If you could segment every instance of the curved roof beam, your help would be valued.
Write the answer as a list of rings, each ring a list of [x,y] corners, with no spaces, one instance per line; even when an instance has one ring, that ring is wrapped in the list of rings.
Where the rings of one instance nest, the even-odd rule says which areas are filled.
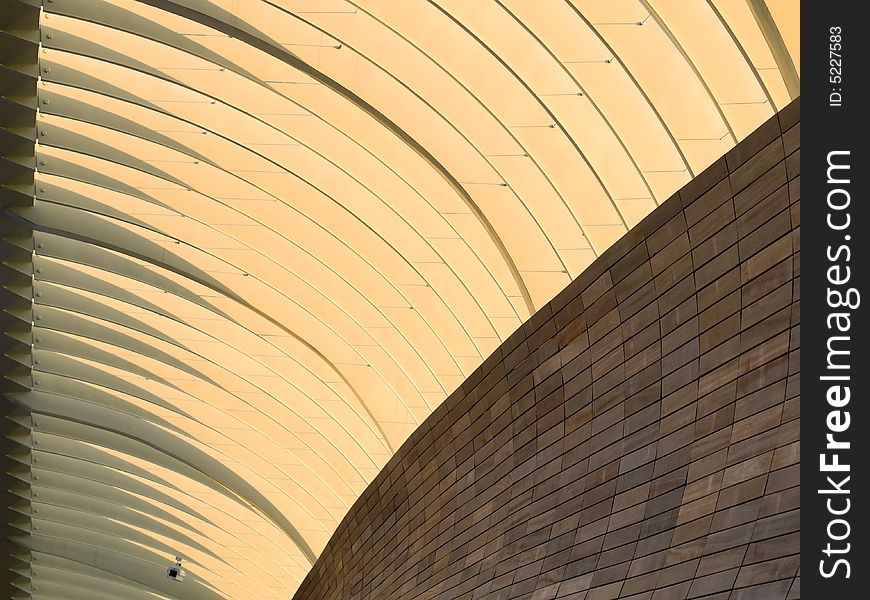
[[[75,557],[78,561],[101,570],[107,570],[110,566],[115,575],[124,578],[153,593],[162,595],[168,592],[164,590],[166,578],[162,572],[167,558],[148,551],[149,562],[153,565],[153,569],[142,569],[143,556],[135,556],[90,543],[80,539],[65,539],[58,537],[38,535],[24,537],[17,541],[32,552],[49,554],[64,558]],[[210,586],[207,581],[196,576],[191,576],[185,595],[193,600],[220,600],[226,597]],[[70,532],[75,532],[75,528],[69,527]]]
[[[218,525],[218,516],[225,527],[227,519],[234,524],[235,529],[257,531],[254,527],[204,498],[195,498],[183,490],[163,491],[167,486],[141,483],[142,478],[132,472],[133,466],[123,461],[117,466],[98,464],[75,456],[34,450],[36,458],[41,458],[40,464],[33,467],[39,483],[34,485],[36,502],[52,501],[59,494],[72,494],[83,497],[86,504],[104,503],[109,506],[132,507],[138,512],[174,524],[178,527],[189,530],[191,535],[207,538],[224,547],[241,546],[250,546],[249,541],[241,538],[233,528],[225,529]],[[279,541],[287,542],[286,538],[277,539],[267,530],[260,530],[262,537],[277,550],[286,554],[287,548],[280,545]],[[202,504],[202,511],[191,507],[197,503]],[[298,558],[304,560],[300,552]]]
[[[83,267],[68,275],[73,276],[81,288],[93,293],[104,294],[105,278],[101,278],[96,286],[81,287],[83,283],[82,278],[88,276],[80,270],[92,268],[116,277],[129,278],[173,295],[239,327],[253,338],[259,339],[283,355],[286,351],[270,340],[269,336],[262,337],[251,328],[253,324],[240,321],[239,315],[232,316],[205,301],[201,295],[187,293],[187,288],[175,285],[171,271],[166,271],[156,278],[150,275],[155,271],[148,270],[143,273],[136,273],[134,259],[125,255],[119,254],[112,258],[123,260],[125,269],[113,269],[106,260],[89,260],[87,264],[93,266]],[[52,238],[44,243],[40,241],[37,257],[50,256],[62,261],[75,260],[76,251],[74,247],[68,248],[57,248],[60,246],[81,243],[70,238],[49,236]],[[210,337],[214,336],[203,329],[210,321],[200,324],[188,322],[166,310],[157,310],[153,304],[138,300],[136,295],[130,296],[128,287],[123,293],[111,296],[172,320],[180,325],[191,327]],[[40,280],[62,283],[70,278],[59,277],[57,272],[60,265],[53,263],[52,269],[39,273]],[[328,382],[314,370],[297,360],[297,364],[309,370],[315,378],[329,388]],[[93,246],[89,254],[91,259],[100,258],[100,252]],[[38,239],[46,239],[47,234],[40,232]],[[178,284],[189,280],[179,278]],[[99,251],[110,252],[100,247]],[[74,262],[70,264],[82,264]]]
[[[766,3],[762,0],[747,0],[750,9],[770,49],[791,98],[797,98],[800,94],[800,78],[792,58]]]
[[[68,379],[98,386],[105,383],[111,366],[88,368],[88,364],[58,350],[40,351],[41,360],[46,362],[45,369],[37,372],[41,383],[39,387],[49,393],[70,398],[69,403],[80,407],[82,421],[99,424],[106,418],[127,423],[134,430],[140,426],[149,431],[166,431],[151,420],[132,416],[111,406],[95,404],[89,405],[80,405],[57,383],[65,383]],[[279,473],[284,470],[279,466],[274,466],[254,447],[245,447],[241,456],[237,456],[232,450],[235,446],[232,431],[215,429],[215,424],[208,419],[195,421],[191,418],[187,424],[187,434],[181,438],[188,444],[195,446],[216,459],[239,462],[245,470],[266,482],[272,473]],[[329,497],[318,496],[297,481],[294,488],[300,496],[289,498],[301,505],[312,521],[318,521],[328,516],[335,520],[334,515],[322,501],[330,501]],[[238,435],[244,439],[255,439],[261,446],[268,446],[255,423],[241,421]],[[285,456],[278,454],[272,458],[283,459],[282,464],[294,462],[305,466],[305,461],[297,457],[295,452],[288,449]],[[213,405],[212,410],[226,415],[226,425],[233,424],[237,416],[229,415],[222,407]],[[292,482],[296,479],[289,473],[282,473],[284,479]],[[333,493],[336,500],[341,499],[341,492],[336,489]],[[311,510],[318,507],[321,517],[317,517]],[[196,436],[202,436],[210,442],[204,444]],[[290,440],[297,439],[293,433],[287,432]],[[310,451],[317,452],[320,447],[310,447]],[[329,488],[324,480],[322,488]],[[261,467],[265,465],[269,467],[264,471]],[[315,473],[315,478],[323,478]],[[335,476],[341,480],[339,472]],[[308,466],[314,472],[314,466]]]
[[[208,160],[203,154],[195,151],[191,149],[187,149],[177,148],[173,146],[168,146],[163,143],[163,141],[146,135],[141,135],[137,133],[130,133],[130,132],[118,129],[114,129],[114,131],[118,131],[120,133],[127,133],[144,140],[154,142],[163,146],[169,148],[176,150],[180,152],[184,152],[191,157],[191,160],[199,159],[200,160]],[[425,319],[434,333],[438,337],[440,342],[446,351],[449,353],[449,349],[441,336],[437,330],[428,321],[426,316],[421,313],[421,317]],[[87,123],[92,124],[96,126],[112,128],[104,124],[96,121],[91,121],[83,120],[73,117],[67,110],[67,114],[63,115],[67,118],[72,118],[76,120],[81,120],[82,123]],[[364,260],[370,264],[374,270],[378,270],[377,266],[375,265],[368,259],[352,248],[348,246],[349,250],[356,252],[360,259]],[[419,271],[411,262],[406,260],[406,262],[410,268],[414,270],[420,278],[422,280],[426,280],[425,276],[421,273]],[[393,247],[391,243],[369,227],[372,232],[383,240],[385,244],[392,248],[398,253],[398,251]],[[465,326],[464,324],[457,320],[460,326],[466,333],[469,339],[472,339],[472,335]],[[280,164],[276,163],[267,157],[258,153],[253,152],[264,159],[274,163],[276,167],[283,168]],[[198,218],[190,215],[186,215],[187,217],[192,219],[198,222],[202,222],[204,226],[211,227],[211,225],[202,221]],[[336,275],[346,281],[343,275],[339,273],[329,266],[324,263],[324,266],[329,269],[336,273]],[[232,210],[238,211],[239,209],[221,201],[219,203],[226,206]],[[394,284],[395,288],[399,294],[402,294],[404,298],[404,295],[399,288],[402,284]],[[447,300],[442,297],[437,290],[435,290],[444,303],[449,309],[449,305],[447,302]],[[342,207],[354,219],[359,220],[359,215],[352,215],[346,208]],[[486,312],[483,307],[483,306],[478,303],[478,306],[481,312],[485,314]],[[276,233],[276,234],[286,238],[284,234],[278,231],[273,229]],[[265,227],[269,228],[268,223],[257,221]],[[456,362],[454,356],[453,360],[457,367],[461,370],[461,367],[458,362]],[[221,235],[229,235],[233,237],[231,233],[221,231]],[[210,163],[217,168],[223,168],[217,163]],[[300,246],[300,249],[309,253],[310,255],[310,251]],[[375,310],[381,310],[375,305],[370,303]],[[320,191],[329,197],[331,197],[324,191],[317,188],[319,192]],[[348,285],[356,289],[353,283],[347,282]],[[143,225],[142,221],[136,220],[137,224]],[[454,271],[459,281],[462,281],[458,274]],[[384,315],[385,319],[389,320],[389,315]],[[432,248],[434,253],[438,254],[436,249]],[[245,243],[237,238],[233,238],[238,240],[240,243]],[[219,133],[215,134],[222,137],[224,136]],[[328,235],[334,235],[333,233],[327,232]],[[411,301],[406,299],[410,304],[414,304]],[[158,205],[165,206],[162,202]],[[471,290],[468,290],[466,286],[466,288],[470,295]],[[312,257],[319,261],[318,257]],[[250,218],[254,218],[249,215],[246,215]],[[293,241],[288,239],[288,243]],[[357,290],[358,294],[362,291]],[[211,132],[213,130],[207,130]],[[360,182],[363,186],[362,182]],[[453,356],[451,353],[451,357]]]
[[[26,531],[29,489],[37,513],[29,541],[17,540],[16,563],[26,572],[28,555],[46,560],[42,595],[75,597],[90,600],[90,587],[141,600],[177,593],[160,568],[172,550],[190,554],[195,593],[210,597],[283,597],[295,590],[358,492],[433,407],[564,282],[690,176],[727,150],[795,91],[798,80],[797,17],[772,0],[708,0],[690,6],[669,0],[575,0],[466,2],[459,0],[56,0],[29,12],[32,78],[36,119],[35,185],[9,213],[12,231],[33,229],[32,237],[6,240],[16,276],[10,318],[32,326],[10,332],[18,391],[16,412],[13,526]],[[307,555],[286,532],[288,523],[310,547]],[[250,589],[239,586],[239,573],[253,573]],[[40,0],[0,0],[31,6]]]
[[[446,17],[462,30],[504,67],[519,84],[532,96],[565,136],[581,158],[604,193],[621,220],[622,224],[627,230],[629,227],[621,210],[614,200],[612,195],[598,173],[576,141],[570,134],[566,127],[550,108],[532,89],[513,67],[497,53],[480,37],[453,15],[434,0],[429,0],[430,4],[435,7]],[[571,209],[569,204],[564,198],[554,183],[550,181],[551,185],[556,189],[561,201],[569,211],[586,239],[590,239],[586,232],[584,227]]]
[[[232,300],[244,308],[254,313],[302,344],[325,363],[331,366],[334,371],[350,389],[354,390],[353,386],[333,363],[315,347],[299,336],[280,321],[255,306],[230,290],[214,284],[210,281],[185,270],[181,270],[173,265],[161,263],[148,256],[118,245],[114,245],[101,240],[72,232],[38,224],[33,224],[34,231],[43,232],[58,236],[77,240],[93,246],[101,247],[122,254],[126,254],[142,261],[167,270],[183,278],[190,279],[198,284]],[[354,392],[361,405],[366,406],[359,394]],[[381,429],[381,435],[389,447],[388,439]],[[369,411],[373,424],[377,422]]]
[[[210,160],[207,156],[195,151],[176,147],[175,144],[167,146],[163,141],[151,136],[138,133],[130,132],[102,123],[96,121],[79,118],[72,115],[66,110],[63,118],[84,123],[90,124],[123,134],[127,134],[144,141],[149,141],[176,151],[185,153],[193,160],[201,160],[226,173],[230,176],[238,179],[261,190],[265,194],[271,195],[272,193],[260,187],[254,182],[235,171],[228,170],[222,165],[217,162]],[[399,255],[401,254],[393,247],[391,243],[367,224],[362,221],[359,216],[352,213],[339,202],[338,200],[325,190],[310,182],[303,178],[299,175],[290,171],[283,165],[279,163],[275,160],[243,144],[237,142],[226,137],[221,133],[207,127],[196,126],[214,134],[231,143],[243,148],[282,171],[295,176],[318,192],[328,198],[343,209],[348,216],[359,222],[391,248]],[[125,160],[118,163],[123,164],[134,168],[138,168],[153,175],[166,179],[171,182],[183,187],[189,185],[185,182],[180,181],[176,181],[174,177],[166,173],[166,178],[161,175],[166,172],[158,168],[148,161],[140,161],[138,160],[132,161]],[[379,271],[378,267],[356,250],[348,246],[349,249],[357,254],[361,259],[366,261],[374,270]],[[408,266],[417,273],[422,280],[426,279],[414,266],[411,262],[403,258]],[[232,206],[222,201],[218,198],[212,198],[214,201],[226,206],[230,209],[236,211],[240,210],[236,207]],[[377,195],[366,186],[360,182],[363,187],[380,199]],[[324,229],[324,234],[336,237],[333,233]],[[49,138],[49,145],[54,146],[59,145]],[[269,224],[257,221],[266,228],[270,228]],[[155,201],[160,205],[168,208],[163,202]],[[336,238],[341,243],[347,245],[346,241]],[[280,231],[273,229],[276,233],[285,237]],[[313,222],[317,224],[314,219],[306,215]],[[51,123],[46,122],[46,126],[51,127]],[[240,111],[242,110],[238,107],[232,107]],[[384,277],[385,281],[389,282],[388,278]],[[485,312],[481,306],[480,308],[481,312]],[[99,156],[105,157],[104,153]],[[145,106],[141,103],[140,106]],[[353,285],[348,282],[348,285]],[[402,292],[397,290],[400,294]]]
[[[48,271],[43,270],[40,281],[46,281],[97,296],[97,298],[105,298],[107,302],[123,303],[144,310],[145,316],[154,315],[146,324],[144,317],[132,318],[132,312],[120,310],[107,320],[113,325],[128,327],[144,336],[152,337],[158,344],[162,343],[178,349],[181,353],[191,353],[204,361],[212,359],[192,346],[191,342],[201,340],[224,345],[220,338],[220,333],[209,328],[211,320],[185,319],[157,309],[149,303],[142,301],[139,296],[121,292],[128,292],[106,281],[119,276],[106,272],[103,279],[82,282],[82,273],[66,269],[66,275],[57,273],[62,269],[55,263]],[[327,389],[338,398],[347,401],[344,397],[336,392],[312,370],[308,370],[310,380],[318,382],[320,388]],[[283,356],[284,352],[242,325],[237,325],[255,341],[273,348]],[[274,369],[261,359],[264,355],[247,354],[247,355],[264,369],[277,373]],[[89,310],[80,313],[90,319],[97,317],[102,312],[103,304],[97,304],[97,311]],[[70,306],[63,306],[55,300],[48,298],[41,301],[42,303],[70,309]],[[41,331],[50,326],[43,322],[36,334],[42,337]],[[366,426],[371,427],[359,413],[353,412]],[[316,390],[311,390],[303,393],[311,399]],[[190,338],[191,332],[196,332],[201,337],[193,339]],[[308,369],[303,363],[295,360],[301,369]],[[161,329],[161,318],[169,322]],[[165,332],[175,332],[177,336],[172,336]],[[192,418],[189,414],[181,413],[185,417]],[[240,348],[237,354],[244,353]]]
[[[114,221],[130,227],[136,226],[125,218],[120,219],[107,214],[99,228],[95,223],[88,226],[86,222],[79,219],[75,221],[79,227],[84,225],[95,235],[96,229],[101,229],[101,238],[98,245],[123,253],[167,269],[207,287],[243,304],[246,308],[250,307],[260,315],[264,316],[310,348],[314,348],[311,344],[305,343],[303,338],[273,317],[269,317],[264,310],[257,308],[239,294],[232,292],[221,282],[211,276],[208,270],[199,269],[194,263],[175,252],[169,253],[155,242],[143,237],[139,238],[141,242],[139,249],[135,249],[130,245],[122,246],[120,242],[113,244],[112,239],[121,240],[124,236],[119,228],[114,236],[107,236],[106,225]],[[34,230],[49,232],[67,237],[94,242],[95,237],[87,237],[88,233],[71,232],[67,229],[63,230],[55,229],[50,225],[37,225]],[[193,252],[204,254],[221,263],[225,263],[230,268],[239,268],[239,275],[248,275],[247,271],[224,258],[213,253],[207,249],[190,247]],[[93,214],[99,217],[104,215],[91,210],[59,204],[54,204],[44,199],[42,209],[44,213],[52,207],[65,208],[71,211],[81,211],[82,215]],[[23,209],[18,212],[30,221],[45,221],[35,216],[39,205],[32,209]],[[342,334],[336,330],[320,317],[311,313],[319,323],[331,331],[338,337],[343,338]],[[144,229],[168,240],[176,239],[150,227]],[[273,284],[253,277],[268,287],[274,289]],[[297,303],[300,308],[310,313],[311,309]],[[411,376],[406,371],[404,375],[413,383]],[[322,352],[316,349],[317,355],[326,358]],[[364,404],[365,409],[370,412],[370,408]],[[276,292],[283,295],[282,291],[275,289]],[[56,217],[53,221],[61,223]],[[291,297],[287,299],[295,303]],[[227,271],[228,274],[236,271]],[[343,377],[340,370],[339,375]]]
[[[662,30],[686,62],[690,67],[697,78],[701,83],[727,129],[727,134],[735,144],[739,141],[729,121],[706,81],[691,58],[665,21],[661,18],[649,0],[640,0],[641,4],[648,12],[653,20]]]
[[[161,170],[159,169],[150,168],[146,170],[152,175],[162,178]],[[135,165],[129,165],[128,161],[124,160],[117,163],[126,166],[130,166],[134,169],[140,168]],[[103,153],[98,155],[102,157],[107,157],[111,153]],[[414,381],[414,380],[408,372],[405,373],[409,380]],[[170,179],[173,183],[180,183],[181,186],[186,184],[183,182],[176,182]],[[98,153],[91,152],[92,156],[97,156]],[[404,370],[404,369],[397,360],[397,364]],[[115,161],[115,159],[111,158],[107,160]],[[434,377],[434,372],[432,372],[432,376]],[[329,326],[325,323],[324,321],[324,325]],[[244,270],[241,267],[240,270]],[[268,282],[263,282],[266,283]],[[407,342],[407,337],[406,340]],[[419,358],[419,353],[418,356]]]
[[[647,177],[638,164],[635,156],[629,149],[622,137],[618,134],[611,120],[605,115],[598,101],[590,94],[575,75],[565,65],[557,56],[553,50],[530,26],[525,23],[501,0],[493,0],[542,47],[559,67],[571,80],[588,100],[619,144],[623,151],[629,159],[649,194],[650,199],[657,203],[656,196],[651,187]],[[612,202],[616,200],[611,197]]]
[[[406,144],[435,169],[464,201],[473,214],[477,217],[495,244],[513,276],[530,314],[536,311],[528,290],[513,259],[487,217],[456,178],[420,144],[395,124],[392,120],[345,87],[299,59],[291,53],[229,23],[230,19],[226,22],[217,17],[182,6],[169,0],[138,0],[138,1],[191,20],[241,40],[305,73],[363,109]]]
[[[759,85],[763,91],[766,99],[774,111],[780,110],[772,96],[768,87],[759,73],[758,68],[754,63],[732,28],[716,6],[713,0],[706,0],[708,5],[724,28],[728,33],[736,47],[740,52],[746,63],[752,71]]]
[[[170,116],[170,114],[166,112],[159,108],[152,105],[146,101],[137,99],[138,98],[132,97],[128,92],[123,94],[119,94],[109,95],[109,97],[121,100],[127,102],[133,102],[142,107],[147,108],[164,115]],[[155,73],[154,70],[149,68],[149,69],[142,70],[142,73],[152,76],[158,77],[158,79],[162,78],[168,82],[172,82],[184,85],[184,84],[176,79],[168,78],[163,78],[163,74]],[[372,155],[374,157],[386,168],[397,177],[401,179],[406,185],[411,185],[407,180],[385,163],[384,163],[382,158]],[[331,159],[327,159],[324,154],[312,146],[305,142],[299,142],[303,145],[309,148],[318,155],[323,157],[326,160],[333,164],[335,164]],[[343,169],[339,167],[340,171],[348,174],[349,178],[350,177],[368,189],[373,192],[370,188],[360,181],[358,177],[350,175],[350,173]],[[250,117],[255,119],[260,122],[270,127],[275,127],[257,115],[251,113]],[[396,211],[394,207],[390,206],[390,210],[391,210],[401,217],[408,225],[413,227],[407,219]],[[83,89],[93,90],[97,89],[97,86],[93,85],[90,85]],[[254,151],[250,146],[243,146],[248,149],[249,149],[259,155],[264,156],[262,153]],[[426,241],[427,245],[431,248],[433,252],[437,252],[432,245],[432,244]],[[266,87],[271,91],[276,91],[262,83],[260,80],[255,80]],[[74,85],[68,81],[64,81],[64,85]],[[445,261],[445,263],[449,266],[452,271],[453,265]],[[55,72],[56,71],[52,71],[51,77],[56,77]],[[475,302],[473,293],[470,297],[472,300],[472,302]],[[241,109],[231,104],[229,105],[241,111]],[[419,191],[412,187],[415,193],[419,194]],[[458,237],[462,238],[462,233],[457,233]],[[86,77],[83,73],[80,77]],[[308,110],[313,110],[309,106]],[[173,118],[178,118],[173,115],[172,114]],[[141,33],[137,33],[137,35],[141,35]],[[99,92],[104,94],[107,92]],[[285,98],[285,95],[280,97]],[[284,133],[282,130],[281,132],[283,135]],[[507,295],[508,293],[506,290],[505,292]],[[289,97],[286,98],[290,101]],[[233,143],[237,143],[231,140]],[[370,153],[367,149],[366,151]]]
[[[141,308],[159,320],[150,325],[140,318],[134,318],[131,311],[125,309],[125,305],[138,306],[124,299],[81,288],[76,281],[55,278],[53,285],[41,286],[37,294],[43,296],[57,285],[56,291],[62,294],[61,298],[51,297],[38,300],[37,305],[54,307],[68,311],[69,316],[81,315],[80,319],[88,318],[105,322],[108,326],[87,322],[87,326],[67,327],[65,322],[59,331],[91,338],[95,328],[106,334],[98,339],[117,345],[120,341],[127,340],[124,347],[129,351],[156,359],[176,369],[194,376],[218,388],[222,387],[221,383],[202,372],[185,364],[185,360],[198,360],[212,366],[211,372],[229,374],[245,380],[255,387],[261,385],[247,379],[245,375],[235,373],[226,365],[218,365],[213,357],[181,343],[191,329],[221,345],[241,359],[244,354],[201,328],[163,315],[146,306]],[[272,367],[255,357],[249,357],[266,371],[295,389],[310,401],[315,402],[313,396]],[[125,328],[154,340],[150,346],[137,339],[115,330],[114,326]],[[51,329],[62,326],[43,323],[39,327]],[[165,332],[176,332],[182,337],[173,337]],[[169,322],[161,328],[161,318]],[[76,298],[67,294],[71,291],[76,291]],[[137,367],[129,367],[128,371],[137,372]],[[160,349],[161,343],[166,347],[165,351]]]
[[[695,174],[683,150],[678,143],[671,129],[665,121],[657,107],[654,104],[633,73],[624,63],[616,51],[600,32],[586,17],[575,4],[573,0],[566,0],[575,13],[594,34],[597,38],[606,48],[613,58],[621,67],[632,82],[638,92],[645,99],[647,103],[676,150],[690,178],[694,178]]]
[[[104,424],[82,422],[74,415],[65,415],[64,420],[83,433],[88,432],[97,436],[92,440],[82,440],[108,447],[144,450],[150,457],[161,460],[164,455],[173,465],[185,465],[193,473],[198,473],[209,486],[237,502],[243,507],[256,510],[278,528],[283,530],[313,564],[316,556],[304,538],[275,505],[258,490],[220,462],[192,445],[176,437],[155,429],[150,434],[151,439],[145,439],[122,429],[116,430]],[[97,441],[99,439],[112,440],[116,443],[109,445]]]
[[[81,359],[99,362],[94,354],[98,351],[108,360],[102,360],[101,364],[117,369],[124,370],[124,361],[111,357],[117,355],[121,355],[117,351],[113,352],[113,348],[123,349],[134,352],[129,346],[123,343],[124,339],[109,339],[94,334],[94,325],[90,324],[87,330],[72,331],[73,327],[62,332],[68,334],[56,341],[46,340],[45,329],[38,330],[43,339],[34,355],[38,357],[44,352],[55,353]],[[292,406],[279,400],[272,390],[268,390],[255,382],[249,381],[249,385],[261,391],[263,395],[270,399],[277,405],[282,407],[309,425],[314,432],[319,429]],[[335,453],[343,458],[349,467],[356,468],[357,462],[325,432],[320,432],[324,440],[331,445]],[[136,369],[126,369],[130,372],[138,372],[140,376],[156,381],[162,381],[164,376],[154,370],[148,362],[144,362]],[[216,393],[221,390],[225,390],[240,403],[248,404],[249,402],[230,390],[229,386],[215,381],[212,385]],[[169,362],[151,354],[139,353],[143,359],[147,356],[151,361],[155,361],[177,370],[176,360]],[[351,444],[356,444],[362,456],[369,456],[365,448],[355,441],[350,431],[344,429]],[[119,324],[123,328],[120,333],[109,327],[101,327],[106,331],[111,332],[113,338],[118,338],[119,334],[125,338],[130,337],[122,333],[130,324]],[[276,446],[280,447],[279,440],[274,440],[269,433],[261,430],[255,425],[249,424],[254,430],[259,432],[265,439],[271,440]],[[328,465],[335,470],[335,475],[342,480],[348,480],[345,474],[338,470],[336,465]],[[260,410],[265,414],[272,415],[267,407],[259,407],[251,405],[252,410]],[[314,465],[308,465],[316,479],[322,479]],[[203,361],[214,365],[215,370],[225,369],[209,359],[203,357]],[[175,388],[171,381],[171,374],[167,373],[164,385]],[[204,426],[212,428],[209,422],[198,419],[196,421]],[[100,385],[104,381],[92,379],[87,381]],[[356,473],[360,480],[365,480],[364,476],[358,469]],[[264,464],[269,464],[268,457],[260,456]],[[276,426],[281,427],[282,423],[272,416]],[[37,372],[41,373],[45,372],[46,367],[40,366]],[[313,452],[317,450],[307,442],[303,441]],[[294,477],[288,473],[286,477],[295,482]],[[260,453],[253,448],[249,448],[255,455]],[[288,435],[293,436],[293,431],[286,429]],[[177,389],[182,394],[189,393],[182,389]],[[227,418],[233,420],[237,418],[226,414]],[[336,497],[341,498],[339,491],[335,490]],[[312,496],[314,502],[319,502],[318,497]],[[96,319],[101,319],[100,315],[91,315]],[[325,487],[333,487],[324,480]],[[96,417],[93,422],[101,422]],[[177,358],[181,359],[187,351]],[[305,460],[299,459],[304,465]],[[65,315],[68,320],[71,315]],[[255,471],[257,466],[251,466]],[[300,483],[300,489],[305,489]],[[107,344],[108,348],[102,349]]]
[[[454,124],[433,104],[407,82],[373,59],[360,48],[356,47],[340,36],[325,30],[312,22],[270,2],[270,5],[310,27],[341,42],[342,48],[347,48],[364,58],[375,68],[380,69],[441,118],[443,122],[453,129],[492,169],[505,183],[512,178],[505,176],[504,169],[499,167],[467,134]],[[459,86],[494,120],[500,125],[507,134],[524,152],[525,157],[531,161],[547,182],[548,186],[556,194],[584,237],[589,241],[589,237],[552,178],[538,160],[529,151],[507,124],[484,103],[470,88],[446,68],[445,73]],[[410,39],[362,7],[358,7],[359,11],[365,14],[389,30],[440,68],[444,68],[427,53]],[[559,260],[564,272],[568,272],[567,267],[539,219],[524,203],[523,208],[541,231],[554,254]],[[506,64],[502,62],[506,69],[510,71],[521,86],[525,83]],[[507,183],[517,198],[522,200],[512,184]],[[594,168],[587,163],[587,167],[595,174]],[[550,114],[557,125],[559,120]],[[606,194],[608,190],[602,185],[602,189]],[[485,49],[483,42],[475,38]],[[497,59],[496,53],[490,53]]]
[[[89,297],[82,296],[82,300],[75,299],[67,302],[52,297],[40,299],[40,306],[51,306],[68,311],[64,313],[82,324],[76,327],[74,320],[69,326],[55,318],[56,324],[41,322],[39,335],[44,336],[43,331],[54,329],[67,333],[92,337],[92,327],[107,333],[99,339],[117,344],[119,340],[128,340],[125,346],[131,353],[144,348],[141,338],[146,337],[153,340],[154,354],[151,358],[158,358],[166,364],[206,381],[217,387],[221,387],[220,383],[190,367],[179,366],[187,358],[209,364],[212,372],[234,374],[226,365],[218,365],[210,352],[200,350],[180,342],[187,339],[192,331],[202,334],[203,341],[211,341],[226,348],[241,359],[244,353],[224,344],[215,334],[206,331],[197,325],[174,320],[143,306],[146,316],[153,315],[148,324],[143,318],[133,318],[133,311],[123,311],[125,305],[139,307],[139,305],[101,292],[80,288],[76,282],[57,277],[54,281],[58,286],[57,291],[75,290],[85,292]],[[306,391],[269,365],[255,357],[250,357],[253,361],[262,366],[263,370],[284,381],[313,402],[313,390]],[[118,326],[139,334],[135,338],[117,331]],[[51,288],[41,287],[40,296],[46,291],[51,292]],[[106,325],[94,324],[91,320],[103,321]],[[178,337],[170,337],[165,332],[177,333]],[[322,389],[331,389],[321,381]],[[106,304],[100,304],[101,297]],[[160,351],[161,345],[167,349]],[[152,355],[139,351],[143,355]]]

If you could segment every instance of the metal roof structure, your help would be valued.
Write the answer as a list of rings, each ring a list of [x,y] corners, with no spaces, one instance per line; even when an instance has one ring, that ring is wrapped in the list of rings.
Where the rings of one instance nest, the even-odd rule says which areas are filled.
[[[799,11],[791,0],[407,0],[1,0],[0,61],[2,72],[4,355],[7,455],[17,599],[289,598],[348,509],[415,427],[506,338],[632,226],[799,93]],[[188,578],[179,584],[164,576],[176,553],[184,557]]]

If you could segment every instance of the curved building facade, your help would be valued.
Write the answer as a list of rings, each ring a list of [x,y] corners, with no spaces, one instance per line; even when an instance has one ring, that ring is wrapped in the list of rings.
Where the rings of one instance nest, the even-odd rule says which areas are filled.
[[[0,257],[3,541],[0,596],[73,600],[236,599],[437,597],[612,595],[707,595],[730,584],[734,599],[779,592],[793,573],[796,402],[797,303],[796,239],[800,72],[799,13],[788,0],[0,0]],[[166,578],[176,556],[183,558],[184,581]],[[784,553],[765,558],[770,538]]]
[[[795,102],[655,210],[518,330],[414,432],[350,511],[295,596],[296,600],[480,598],[571,599],[581,600],[691,598],[782,600],[799,598],[799,321],[799,105]]]

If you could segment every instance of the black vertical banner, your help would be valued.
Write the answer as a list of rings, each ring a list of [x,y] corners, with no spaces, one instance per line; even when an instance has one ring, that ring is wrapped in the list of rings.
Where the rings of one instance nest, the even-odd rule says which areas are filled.
[[[870,597],[870,532],[866,526],[870,500],[870,470],[867,466],[870,449],[870,361],[867,354],[870,293],[867,284],[870,265],[867,243],[870,232],[867,187],[869,173],[867,121],[870,111],[867,84],[870,29],[864,18],[867,5],[861,1],[802,2],[801,53],[801,144],[803,156],[801,176],[801,278],[802,282],[801,353],[801,586],[802,598],[858,599]]]

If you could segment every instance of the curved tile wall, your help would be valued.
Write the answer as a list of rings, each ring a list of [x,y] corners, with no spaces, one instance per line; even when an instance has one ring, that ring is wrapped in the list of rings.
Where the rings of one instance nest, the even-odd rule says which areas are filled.
[[[703,597],[708,600],[793,599],[799,596],[799,100],[790,105],[655,210],[518,330],[412,435],[351,509],[295,596],[296,600],[440,598],[613,599],[655,600]]]

